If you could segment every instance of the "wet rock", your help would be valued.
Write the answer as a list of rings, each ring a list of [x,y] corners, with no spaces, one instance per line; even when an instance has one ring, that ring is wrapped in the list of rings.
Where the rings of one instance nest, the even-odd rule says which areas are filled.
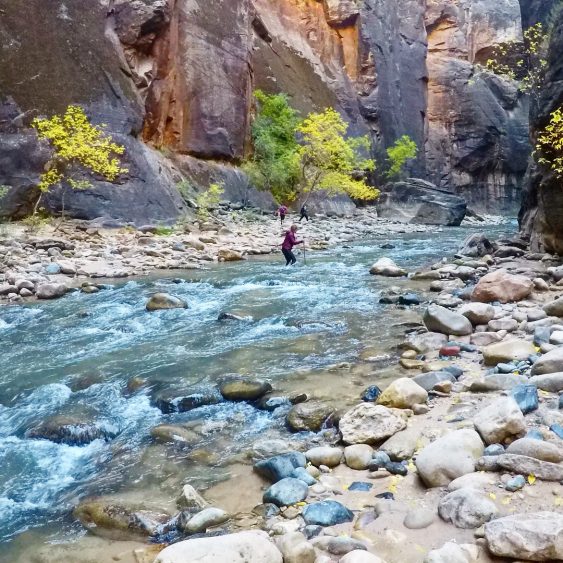
[[[252,530],[227,535],[193,539],[176,543],[167,547],[157,556],[154,563],[178,563],[192,561],[204,563],[283,563],[282,554],[270,539],[266,532]]]
[[[334,467],[340,464],[343,454],[342,450],[339,448],[324,446],[309,449],[305,454],[307,460],[317,467],[324,465],[328,467]]]
[[[548,481],[559,481],[563,480],[563,465],[552,463],[521,455],[506,453],[494,458],[499,466],[512,472],[526,475],[533,474],[537,479]]]
[[[377,402],[383,405],[394,408],[410,408],[415,404],[425,403],[428,399],[428,395],[427,391],[411,379],[407,378],[399,378],[391,383],[380,396]]]
[[[181,509],[191,508],[202,509],[206,508],[208,506],[207,502],[191,485],[187,484],[183,486],[181,494],[176,501],[177,507]]]
[[[109,440],[115,437],[116,433],[100,427],[93,423],[84,422],[77,418],[63,415],[48,418],[37,426],[27,431],[25,436],[31,439],[45,439],[53,442],[76,446],[80,446],[88,444],[97,439]]]
[[[444,544],[441,548],[430,551],[424,560],[424,563],[477,563],[480,561],[479,554],[479,549],[477,545],[473,544],[459,544],[453,541],[451,541]]]
[[[468,529],[477,528],[490,520],[498,511],[493,501],[485,494],[470,488],[461,488],[446,495],[440,502],[438,506],[438,512],[441,518],[459,528]]]
[[[380,452],[386,453],[393,461],[401,461],[409,459],[412,457],[418,445],[421,434],[421,430],[415,426],[407,428],[404,430],[397,433],[384,442],[380,447]]]
[[[293,478],[284,478],[274,484],[266,490],[263,496],[263,502],[275,504],[277,506],[290,506],[307,498],[308,494],[308,486],[301,480]]]
[[[391,436],[406,427],[406,415],[398,411],[389,409],[380,405],[375,405],[368,403],[363,403],[354,407],[343,415],[340,421],[339,428],[345,443],[350,444],[362,443],[371,444],[377,443]]]
[[[227,522],[230,518],[228,513],[221,509],[213,507],[208,507],[193,515],[188,512],[182,512],[178,520],[178,528],[186,534],[204,533],[208,528],[216,527]]]
[[[292,533],[285,534],[276,539],[276,544],[283,556],[284,563],[315,563],[316,556],[314,547],[309,543],[307,541],[305,536],[300,532],[290,532]]]
[[[539,401],[537,389],[535,385],[531,385],[518,385],[512,389],[511,395],[514,398],[523,414],[527,414],[538,409]]]
[[[379,259],[376,263],[374,263],[370,270],[370,274],[374,275],[378,275],[388,277],[402,277],[406,276],[408,272],[404,269],[398,266],[394,261],[389,258],[384,257]]]
[[[429,331],[437,332],[449,335],[458,335],[456,336],[470,335],[473,331],[471,323],[466,317],[438,305],[430,305],[426,310],[423,317],[423,322]]]
[[[539,360],[532,365],[531,375],[540,375],[563,372],[563,345],[555,348],[551,351],[541,356]]]
[[[36,290],[36,298],[46,300],[58,298],[63,296],[67,293],[68,289],[64,284],[47,283],[39,284]]]
[[[234,314],[226,312],[221,312],[216,320],[221,321],[244,321],[248,320],[247,318]]]
[[[519,560],[546,561],[563,559],[563,544],[560,540],[563,536],[563,513],[547,512],[516,514],[493,520],[485,525],[485,538],[489,549],[494,555]]]
[[[370,402],[375,402],[381,394],[381,390],[377,385],[372,385],[365,389],[362,393],[360,397],[363,401]]]
[[[162,443],[173,443],[181,445],[191,445],[195,444],[201,440],[201,436],[192,430],[191,430],[180,425],[172,425],[162,424],[151,429],[151,437],[156,441]]]
[[[311,431],[316,432],[320,431],[325,421],[334,414],[335,410],[333,407],[319,402],[312,401],[301,403],[294,406],[289,412],[287,416],[287,423],[290,429],[294,431]]]
[[[485,275],[481,278],[475,287],[472,296],[472,301],[488,303],[497,301],[504,303],[520,301],[528,297],[533,289],[533,283],[529,278],[519,275],[513,275],[503,268]]]
[[[371,462],[373,454],[373,448],[366,444],[353,444],[355,445],[347,446],[344,450],[344,454],[346,465],[353,469],[360,470],[364,470],[368,468]]]
[[[485,256],[494,252],[495,248],[494,244],[482,233],[475,233],[470,235],[464,240],[459,249],[458,253],[465,256],[476,258]]]
[[[181,299],[166,293],[156,293],[150,297],[146,304],[147,311],[152,311],[173,309],[182,308],[184,309],[188,307],[187,303]]]
[[[221,383],[219,389],[224,399],[231,401],[248,401],[257,400],[272,390],[272,386],[267,382],[257,380],[243,379],[238,379]]]
[[[267,395],[260,398],[255,404],[256,408],[270,412],[274,411],[278,408],[289,405],[290,401],[288,397],[275,396]]]
[[[306,506],[303,511],[302,515],[307,525],[332,526],[346,522],[351,522],[354,516],[351,511],[339,502],[332,500],[327,500],[321,502],[313,503]]]
[[[290,477],[294,470],[299,467],[305,468],[307,460],[304,454],[300,452],[289,452],[289,453],[278,455],[258,462],[254,465],[254,469],[258,474],[275,483],[285,478]]]
[[[526,360],[529,356],[535,353],[535,349],[532,343],[528,341],[517,339],[490,345],[486,347],[482,350],[485,362],[486,365],[493,366],[503,362],[518,361]]]
[[[501,443],[507,438],[518,437],[524,435],[526,428],[524,417],[515,400],[511,397],[503,397],[496,400],[476,414],[474,418],[474,424],[476,429],[479,433],[486,444]]]
[[[551,302],[544,305],[543,309],[547,315],[557,317],[563,318],[563,297],[559,297],[559,298]]]
[[[228,249],[220,249],[217,254],[218,260],[221,261],[227,262],[244,260],[244,257],[242,253],[234,250]]]
[[[73,514],[87,530],[96,535],[116,540],[127,540],[145,538],[156,535],[163,524],[169,521],[171,515],[161,512],[154,512],[146,509],[142,506],[126,506],[115,503],[111,500],[100,499],[81,502],[74,510]]]
[[[153,394],[151,402],[165,414],[170,414],[178,412],[185,412],[207,405],[215,404],[221,401],[221,397],[215,389],[207,389],[195,390],[192,388],[182,389],[166,388],[162,390],[156,390]]]
[[[404,519],[403,524],[406,528],[411,529],[423,529],[428,527],[434,522],[436,515],[435,511],[423,508],[418,509],[411,509],[406,515]]]
[[[407,294],[399,296],[398,301],[400,305],[412,306],[419,305],[421,301],[419,296],[417,294],[411,293],[407,293]]]
[[[563,391],[563,371],[559,372],[540,375],[537,375],[530,378],[530,383],[540,389],[546,391],[555,393]]]
[[[418,455],[415,462],[419,475],[427,487],[445,486],[458,477],[475,471],[475,462],[483,453],[484,445],[476,431],[468,429],[462,429],[450,433],[436,440],[424,448]]]
[[[495,317],[495,308],[491,305],[483,303],[473,302],[475,303],[469,303],[461,307],[458,312],[469,319],[473,325],[485,325]]]
[[[456,379],[451,373],[444,371],[432,371],[415,376],[413,379],[414,382],[425,390],[430,392],[436,385],[445,381],[450,381],[451,383],[455,383]]]

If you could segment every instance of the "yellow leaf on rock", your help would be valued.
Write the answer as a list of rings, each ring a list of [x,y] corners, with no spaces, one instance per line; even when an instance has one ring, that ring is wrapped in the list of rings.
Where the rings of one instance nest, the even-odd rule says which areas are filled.
[[[496,500],[496,495],[493,493],[489,493],[489,497],[493,500]]]
[[[529,474],[527,479],[529,484],[532,485],[535,483],[536,479],[536,478],[533,474]]]

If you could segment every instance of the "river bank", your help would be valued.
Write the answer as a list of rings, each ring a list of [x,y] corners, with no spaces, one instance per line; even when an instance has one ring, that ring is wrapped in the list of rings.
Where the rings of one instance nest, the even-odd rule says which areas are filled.
[[[503,245],[490,257],[470,257],[421,269],[440,244],[449,256],[456,242],[439,239],[443,234],[422,233],[417,238],[395,238],[396,248],[373,253],[373,242],[340,253],[318,251],[307,268],[265,274],[260,263],[253,264],[244,283],[250,298],[237,302],[242,286],[234,285],[226,298],[219,296],[229,287],[221,275],[195,270],[188,284],[154,282],[157,287],[187,300],[192,310],[162,312],[170,325],[200,314],[195,298],[203,296],[200,281],[212,282],[219,291],[209,296],[218,305],[204,314],[216,323],[216,312],[227,308],[242,317],[217,330],[259,341],[254,352],[244,348],[233,354],[209,349],[220,376],[237,374],[275,386],[265,397],[282,397],[280,405],[272,401],[275,430],[260,424],[264,406],[256,408],[267,387],[256,385],[251,399],[219,389],[231,411],[226,417],[205,407],[145,421],[153,439],[139,486],[132,486],[139,472],[130,473],[126,490],[103,483],[91,488],[106,496],[81,504],[81,521],[94,532],[60,545],[42,545],[50,536],[60,542],[60,522],[46,535],[22,534],[12,547],[11,562],[153,561],[162,544],[146,547],[148,539],[158,542],[179,539],[176,502],[186,483],[203,493],[207,502],[229,514],[208,512],[198,518],[214,518],[218,528],[233,532],[249,529],[267,529],[288,561],[363,561],[361,553],[345,556],[345,551],[368,551],[389,562],[453,561],[453,552],[469,561],[492,561],[487,551],[492,537],[481,526],[486,520],[513,513],[558,512],[561,500],[558,480],[544,481],[545,473],[561,471],[560,441],[550,427],[561,422],[556,392],[541,390],[545,384],[529,378],[537,351],[529,347],[543,325],[540,353],[556,347],[559,318],[542,307],[562,294],[555,257],[532,255],[513,245]],[[283,510],[258,508],[272,480],[256,473],[255,463],[286,451],[304,451],[306,458],[292,456],[318,482],[308,487],[305,500]],[[517,302],[470,309],[452,319],[441,309],[426,313],[432,301],[448,306],[446,311],[462,310],[477,279],[501,267],[526,279],[517,284],[526,295]],[[164,365],[185,363],[177,344],[195,329],[190,325],[171,346],[176,350],[172,356],[156,343],[163,360],[148,369],[126,357],[130,385],[117,384],[118,394],[131,393],[143,402],[148,388],[155,387],[154,370],[168,382],[169,399],[187,397],[174,384],[178,372],[163,373]],[[74,377],[77,371],[90,371],[80,354],[66,365],[49,349],[42,381],[69,385],[73,394],[94,403],[106,381]],[[538,407],[524,416],[513,409],[473,431],[482,410],[521,382],[539,385]],[[56,304],[69,303],[57,316],[43,320],[44,326],[57,327],[64,316],[85,310],[84,297],[95,299],[86,307],[93,312],[103,299],[136,306],[145,300],[133,281],[123,288],[91,296],[71,295]],[[504,444],[533,429],[542,434],[545,445],[504,455],[503,466],[479,459],[487,442],[483,437],[491,424]],[[284,324],[284,339],[273,349],[271,339],[260,345],[258,334],[267,328],[255,320],[272,314],[264,308],[275,300],[276,287],[283,291],[283,303],[300,296],[304,317],[293,311],[277,312]],[[319,528],[305,513],[308,504],[334,499],[353,513],[353,520]],[[386,253],[409,272],[424,271],[410,278],[369,276],[369,265]],[[486,344],[513,340],[521,342],[504,353],[501,364],[515,360],[505,376],[499,366],[483,361]],[[427,446],[454,431],[467,433],[427,454],[440,477],[439,487],[419,477],[429,471],[423,462]],[[363,401],[372,410],[377,386],[382,390],[395,381],[396,391],[391,400],[379,398],[379,413],[357,413],[360,396],[369,387],[372,401]],[[100,352],[111,340],[90,342],[91,356],[99,365],[115,365],[116,355],[106,358]],[[507,491],[507,481],[534,463],[519,491]],[[227,426],[235,426],[243,449],[226,453],[232,444]],[[449,501],[456,509],[444,509],[444,497],[459,485],[463,493]],[[181,501],[185,516],[198,512],[193,498]],[[449,545],[444,555],[430,554],[449,539],[466,546]],[[210,363],[209,357],[188,363],[196,373]],[[252,537],[254,553],[265,549],[264,538]],[[386,452],[403,466],[391,465],[376,452]],[[11,385],[14,406],[22,401],[16,386]],[[512,286],[505,280],[494,282],[498,292]],[[364,435],[381,427],[392,435]],[[515,456],[526,466],[507,469]],[[76,530],[76,521],[71,515],[63,526]],[[457,332],[450,347],[445,330]],[[209,482],[197,472],[216,473]],[[59,345],[76,348],[66,336]],[[114,455],[124,448],[115,437]],[[462,464],[462,483],[453,484]],[[492,472],[473,472],[482,463]],[[308,401],[298,404],[297,395],[306,393]],[[222,267],[223,276],[240,265]],[[153,354],[144,355],[144,363],[150,364]],[[18,356],[11,356],[10,365],[18,365]],[[260,364],[268,356],[276,363]],[[467,493],[467,485],[481,492]],[[295,432],[287,433],[286,420]],[[256,433],[245,436],[251,425]],[[388,243],[382,236],[376,246]],[[153,321],[143,317],[148,329]],[[162,528],[160,522],[175,522]]]
[[[139,229],[99,227],[93,222],[70,221],[45,225],[33,232],[21,223],[5,224],[0,239],[0,301],[15,302],[31,298],[48,299],[60,297],[71,289],[81,288],[86,294],[98,291],[95,280],[112,280],[145,275],[164,270],[192,270],[204,268],[217,261],[239,261],[254,256],[263,256],[279,252],[284,232],[297,217],[288,216],[283,227],[277,218],[254,211],[226,211],[203,220],[170,228],[152,225]],[[305,238],[307,250],[316,250],[340,246],[358,240],[385,235],[392,237],[398,234],[431,232],[437,230],[437,226],[412,225],[379,218],[373,208],[359,209],[350,217],[313,216],[309,222],[299,223],[301,238]],[[498,217],[486,217],[488,224],[503,221]]]

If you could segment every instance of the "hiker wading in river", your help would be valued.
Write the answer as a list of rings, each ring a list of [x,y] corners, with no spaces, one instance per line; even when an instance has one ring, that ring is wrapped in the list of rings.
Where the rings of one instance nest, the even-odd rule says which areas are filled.
[[[282,252],[286,260],[286,266],[292,265],[296,263],[296,258],[292,250],[294,245],[304,244],[304,240],[297,241],[296,237],[296,233],[298,229],[297,225],[292,225],[290,229],[286,232],[285,237],[282,246]]]

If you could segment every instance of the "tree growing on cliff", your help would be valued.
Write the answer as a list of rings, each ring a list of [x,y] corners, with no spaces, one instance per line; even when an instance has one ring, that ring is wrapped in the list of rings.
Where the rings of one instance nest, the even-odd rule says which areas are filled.
[[[388,168],[386,175],[388,179],[395,180],[400,178],[404,170],[406,163],[416,158],[418,151],[417,145],[407,134],[394,141],[396,142],[386,150],[387,156]]]
[[[516,41],[512,41],[496,46],[486,64],[487,70],[518,82],[520,90],[536,98],[542,85],[547,64],[546,56],[549,39],[549,33],[541,22],[524,31],[523,43]]]
[[[558,178],[563,178],[563,106],[551,113],[548,125],[538,135],[535,148],[536,150],[536,156],[538,163],[545,165],[555,173]]]
[[[243,167],[253,185],[262,190],[269,191],[278,202],[288,202],[294,200],[296,196],[296,188],[299,178],[299,147],[295,135],[300,119],[297,111],[290,107],[287,94],[268,95],[258,89],[254,94],[257,104],[257,114],[252,127],[252,134],[254,149],[253,157],[244,163]]]
[[[307,198],[315,191],[324,191],[329,195],[346,194],[356,200],[372,200],[377,198],[379,191],[375,188],[368,186],[365,180],[365,173],[375,170],[375,161],[365,156],[371,147],[368,136],[347,138],[348,125],[336,110],[329,108],[322,113],[312,113],[297,126],[297,131],[300,136],[299,161],[301,173],[300,184],[300,193]]]
[[[54,187],[62,186],[62,214],[64,218],[64,194],[67,186],[74,190],[83,190],[91,187],[90,181],[83,179],[84,173],[97,175],[112,183],[122,174],[127,173],[128,169],[122,168],[118,156],[124,154],[124,147],[114,142],[104,130],[104,125],[96,126],[91,124],[83,109],[78,106],[70,105],[62,116],[56,115],[49,119],[37,117],[32,123],[39,137],[48,141],[51,148],[51,156],[37,186],[40,193],[33,210],[33,215],[37,214],[42,197]]]
[[[209,217],[209,210],[218,206],[221,200],[221,197],[224,192],[224,183],[211,183],[207,190],[198,195],[196,199],[196,203],[198,207],[197,213],[199,218],[206,221]]]

